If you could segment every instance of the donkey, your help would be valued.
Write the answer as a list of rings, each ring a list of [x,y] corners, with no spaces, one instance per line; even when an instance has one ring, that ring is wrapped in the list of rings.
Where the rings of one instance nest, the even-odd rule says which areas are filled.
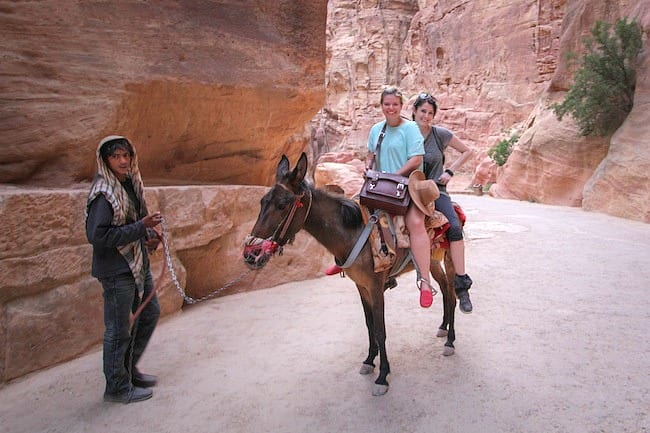
[[[307,169],[307,157],[304,151],[292,171],[287,157],[283,155],[276,169],[276,184],[262,197],[259,215],[250,235],[245,243],[243,255],[245,263],[252,269],[260,269],[267,263],[271,256],[286,244],[292,242],[297,232],[304,229],[333,254],[339,263],[344,263],[365,228],[359,205],[349,199],[315,188],[304,180]],[[355,282],[361,299],[369,338],[368,356],[362,363],[360,374],[370,374],[374,371],[376,355],[380,356],[379,374],[375,382],[373,395],[384,395],[388,390],[389,385],[387,379],[390,369],[385,343],[386,335],[384,312],[384,293],[389,271],[375,273],[371,246],[366,242],[353,264],[344,271]],[[438,260],[431,259],[431,273],[439,285],[443,295],[444,307],[443,321],[438,330],[438,337],[447,337],[443,354],[450,355],[454,353],[454,316],[456,301],[453,285],[454,269],[447,250],[444,257],[446,273]]]

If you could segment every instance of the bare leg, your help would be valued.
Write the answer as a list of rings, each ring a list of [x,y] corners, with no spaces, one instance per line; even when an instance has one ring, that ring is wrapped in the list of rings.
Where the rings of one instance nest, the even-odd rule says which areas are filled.
[[[420,278],[427,283],[420,286],[421,291],[428,291],[428,293],[421,294],[421,305],[426,308],[430,306],[432,302],[432,288],[430,282],[430,260],[431,254],[430,245],[430,241],[424,225],[424,214],[415,206],[411,206],[406,214],[405,223],[409,231],[410,247],[415,263],[421,274]]]

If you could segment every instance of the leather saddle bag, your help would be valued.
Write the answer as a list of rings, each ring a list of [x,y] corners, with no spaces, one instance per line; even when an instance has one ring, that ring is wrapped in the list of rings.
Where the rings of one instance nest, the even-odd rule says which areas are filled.
[[[380,209],[395,215],[402,215],[406,214],[411,200],[408,191],[408,178],[400,175],[381,172],[373,170],[367,170],[366,177],[360,193],[360,203],[365,206],[371,209]]]

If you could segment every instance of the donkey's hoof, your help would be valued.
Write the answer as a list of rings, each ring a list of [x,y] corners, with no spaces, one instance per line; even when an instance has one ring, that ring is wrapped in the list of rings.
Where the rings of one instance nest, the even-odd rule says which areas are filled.
[[[375,384],[373,390],[372,395],[375,396],[380,396],[386,394],[390,386],[386,385]]]
[[[450,356],[455,354],[455,348],[453,347],[444,346],[443,352],[443,356]]]
[[[437,332],[436,336],[440,338],[445,337],[448,335],[448,331],[445,329],[441,329],[439,328]]]
[[[372,365],[366,364],[362,364],[362,366],[359,371],[359,374],[366,375],[370,374],[374,372],[374,366]]]

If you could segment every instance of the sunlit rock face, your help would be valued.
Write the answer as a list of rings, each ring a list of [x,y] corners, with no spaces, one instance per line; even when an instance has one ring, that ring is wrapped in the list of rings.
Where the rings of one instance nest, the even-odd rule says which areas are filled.
[[[0,182],[44,186],[65,186],[91,178],[94,170],[94,150],[101,137],[115,133],[129,137],[138,148],[142,172],[150,184],[226,183],[231,184],[268,184],[273,178],[277,159],[283,152],[295,158],[306,145],[305,124],[323,106],[324,90],[326,0],[282,0],[274,2],[217,0],[200,2],[159,1],[155,2],[81,2],[52,0],[36,2],[3,2],[0,18],[3,58],[0,69],[2,104],[0,108]]]

